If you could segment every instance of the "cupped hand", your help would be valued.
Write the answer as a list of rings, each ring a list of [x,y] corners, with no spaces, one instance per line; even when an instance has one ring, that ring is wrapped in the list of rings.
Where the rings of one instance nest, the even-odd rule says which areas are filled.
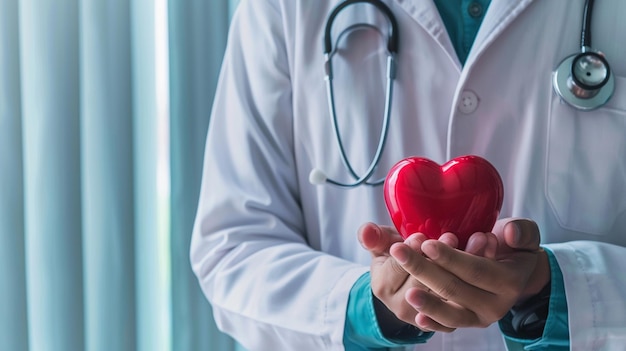
[[[416,311],[414,324],[421,329],[446,332],[459,327],[485,327],[501,319],[514,305],[539,292],[550,281],[550,273],[547,255],[539,246],[540,238],[539,230],[533,221],[522,219],[507,219],[498,221],[492,233],[476,233],[471,238],[466,252],[457,250],[436,240],[424,240],[417,251],[401,243],[394,243],[389,251],[399,265],[407,272],[430,290],[410,288],[406,290],[405,299]]]
[[[358,237],[362,246],[371,253],[372,257],[370,272],[371,278],[371,286],[374,296],[386,307],[386,311],[379,308],[376,310],[378,319],[393,324],[394,321],[389,319],[396,319],[405,323],[416,325],[415,321],[418,311],[410,305],[405,296],[409,290],[422,291],[428,290],[419,281],[411,277],[407,271],[390,255],[389,250],[395,243],[403,243],[413,254],[421,256],[421,245],[427,238],[422,234],[414,234],[405,241],[392,226],[379,226],[373,223],[365,223],[358,231]],[[452,234],[441,237],[441,242],[447,246],[456,247],[459,241]],[[427,331],[430,329],[421,329]]]

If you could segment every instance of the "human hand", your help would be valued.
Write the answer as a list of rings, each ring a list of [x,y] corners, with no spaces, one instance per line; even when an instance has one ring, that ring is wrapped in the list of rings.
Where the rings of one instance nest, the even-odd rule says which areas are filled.
[[[416,311],[414,324],[421,329],[446,332],[459,327],[485,327],[502,318],[514,305],[539,292],[550,281],[550,270],[547,255],[539,246],[540,237],[538,228],[533,221],[521,219],[505,219],[497,222],[492,233],[476,233],[471,238],[466,252],[454,249],[435,240],[427,240],[422,243],[419,254],[415,253],[413,249],[402,243],[394,243],[389,251],[402,268],[431,290],[408,288],[405,295],[406,300]],[[483,257],[472,254],[480,253]]]
[[[428,239],[422,234],[414,234],[405,241],[392,226],[379,226],[373,223],[365,223],[358,231],[358,237],[361,245],[371,253],[372,257],[370,273],[371,277],[371,286],[374,296],[385,306],[380,306],[375,303],[377,317],[382,330],[398,328],[407,323],[416,326],[416,316],[419,312],[409,304],[405,297],[409,290],[428,290],[417,280],[412,278],[390,255],[389,250],[392,245],[403,242],[415,255],[421,255],[421,244]],[[455,248],[458,244],[458,239],[453,235],[445,235],[440,238],[442,243]]]

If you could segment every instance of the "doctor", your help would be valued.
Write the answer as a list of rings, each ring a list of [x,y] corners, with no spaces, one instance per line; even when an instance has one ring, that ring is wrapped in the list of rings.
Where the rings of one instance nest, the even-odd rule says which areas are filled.
[[[554,89],[555,72],[563,60],[580,50],[582,0],[502,0],[452,1],[384,0],[398,22],[399,36],[396,71],[387,141],[372,180],[381,179],[397,160],[417,154],[441,163],[466,153],[486,157],[500,172],[506,188],[501,220],[492,233],[477,234],[474,255],[452,250],[453,236],[439,242],[415,240],[397,244],[380,187],[362,186],[346,189],[330,185],[311,185],[309,175],[314,168],[340,183],[355,181],[345,169],[333,132],[326,93],[322,44],[327,17],[340,0],[243,0],[234,16],[207,139],[202,187],[190,252],[192,266],[213,309],[218,326],[250,350],[362,350],[389,347],[417,350],[500,350],[528,345],[530,349],[621,350],[626,340],[626,280],[621,268],[626,266],[626,47],[621,39],[626,31],[626,1],[597,0],[593,13],[593,46],[609,60],[615,89],[607,103],[588,111],[566,102]],[[332,35],[336,53],[333,58],[335,112],[345,151],[355,171],[362,175],[375,155],[385,112],[388,19],[371,5],[355,5],[338,16]],[[537,335],[512,329],[514,316],[528,302],[549,301],[545,323]],[[382,293],[387,265],[406,278],[407,286],[396,306],[398,295]],[[500,276],[513,272],[528,282],[512,290],[502,288]],[[496,296],[493,304],[471,304],[484,291]],[[519,256],[522,269],[505,271],[506,261]],[[350,24],[367,20],[372,28],[344,31]],[[536,246],[540,232],[542,249]]]

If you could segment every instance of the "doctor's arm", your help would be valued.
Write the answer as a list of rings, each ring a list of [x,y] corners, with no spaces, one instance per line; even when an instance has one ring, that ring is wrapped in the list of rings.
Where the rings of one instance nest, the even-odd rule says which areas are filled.
[[[293,148],[294,143],[290,68],[286,50],[281,9],[272,1],[243,0],[233,18],[228,44],[213,108],[207,139],[200,197],[190,250],[190,260],[203,292],[211,304],[218,328],[232,336],[248,350],[343,350],[343,331],[348,295],[355,281],[366,271],[365,267],[314,249],[308,243],[304,216],[300,200]]]

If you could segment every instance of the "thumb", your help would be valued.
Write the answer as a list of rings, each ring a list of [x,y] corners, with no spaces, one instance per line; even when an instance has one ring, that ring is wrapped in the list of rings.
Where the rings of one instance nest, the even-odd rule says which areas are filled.
[[[389,256],[389,250],[392,244],[403,241],[402,237],[391,227],[379,226],[373,223],[367,223],[358,228],[358,239],[362,246],[371,253],[373,257],[380,256]]]
[[[522,218],[511,218],[503,220],[501,223],[497,223],[496,227],[500,226],[502,231],[501,235],[495,233],[498,229],[494,228],[494,232],[501,242],[501,239],[509,248],[520,250],[534,251],[539,249],[541,240],[539,228],[535,222],[531,220]]]

